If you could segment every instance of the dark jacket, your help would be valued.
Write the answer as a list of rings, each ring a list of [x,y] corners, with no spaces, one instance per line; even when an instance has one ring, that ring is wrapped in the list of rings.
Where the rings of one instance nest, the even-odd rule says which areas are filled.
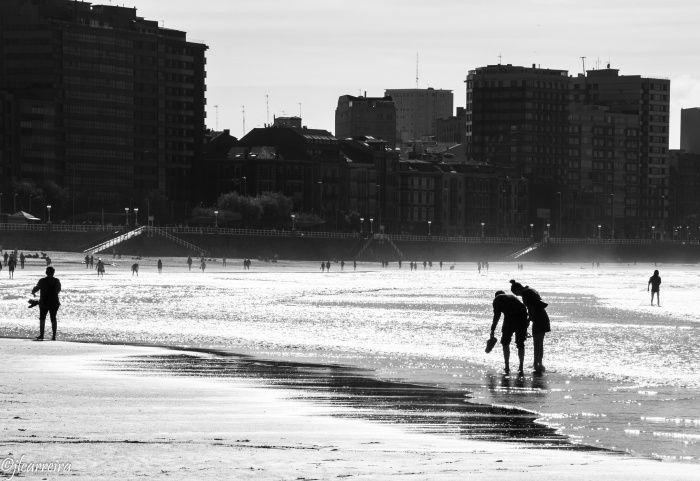
[[[491,330],[495,329],[497,323],[500,317],[502,313],[504,317],[502,328],[503,330],[516,329],[527,329],[528,323],[527,312],[524,304],[513,295],[502,294],[495,297],[493,301],[494,318]]]
[[[61,288],[61,283],[57,278],[48,276],[39,280],[36,286],[32,290],[32,294],[35,294],[38,290],[40,293],[39,307],[49,309],[56,308],[56,309],[60,306],[59,295]]]
[[[545,308],[549,305],[542,300],[540,294],[535,289],[525,286],[521,294],[522,299],[528,311],[530,320],[532,323],[532,332],[535,333],[550,332],[550,321]]]

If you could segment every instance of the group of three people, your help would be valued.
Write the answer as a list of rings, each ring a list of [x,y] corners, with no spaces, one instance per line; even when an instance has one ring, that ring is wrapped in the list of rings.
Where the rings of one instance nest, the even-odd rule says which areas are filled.
[[[525,345],[529,325],[532,321],[532,334],[534,349],[534,358],[533,365],[535,373],[540,374],[545,370],[543,363],[544,343],[545,334],[550,331],[550,321],[545,308],[549,305],[543,301],[539,293],[534,289],[511,280],[511,290],[514,295],[509,295],[501,290],[497,291],[493,303],[494,316],[491,328],[491,339],[495,339],[495,331],[502,314],[503,316],[501,343],[503,352],[505,366],[504,370],[507,375],[510,371],[510,344],[514,335],[519,359],[519,373],[523,374],[524,367]],[[516,297],[521,297],[522,301]]]

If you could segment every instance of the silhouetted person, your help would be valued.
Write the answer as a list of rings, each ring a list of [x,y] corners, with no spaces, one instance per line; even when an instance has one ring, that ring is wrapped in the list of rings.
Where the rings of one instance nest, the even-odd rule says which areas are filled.
[[[131,265],[131,271],[133,277],[135,275],[138,276],[139,269],[139,265],[138,263],[135,263]]]
[[[20,261],[20,265],[21,269],[24,269],[25,265],[25,257],[23,253],[23,251],[20,255],[19,259]]]
[[[202,272],[204,272],[206,268],[206,262],[203,256],[200,263],[200,268]]]
[[[222,259],[222,266],[225,267],[227,266],[227,260],[224,256]]]
[[[187,260],[188,270],[189,271],[191,271],[191,267],[193,262],[191,256],[188,256]]]
[[[16,266],[16,260],[14,256],[12,254],[7,262],[7,265],[9,273],[9,279],[13,279]]]
[[[323,271],[321,272],[325,272],[325,263],[323,262],[321,262],[321,267],[319,268]]]
[[[357,265],[357,263],[354,259],[353,264],[353,270],[356,271]]]
[[[101,259],[102,258],[98,258],[97,265],[97,273],[98,277],[103,277],[105,272],[105,268],[104,263]]]
[[[439,261],[439,266],[441,271],[443,267],[443,261]]]
[[[515,295],[520,296],[527,309],[529,317],[529,321],[532,322],[532,330],[534,359],[533,363],[534,371],[539,374],[545,371],[544,365],[542,364],[543,356],[543,343],[545,334],[551,330],[549,317],[546,311],[547,303],[543,302],[539,293],[534,289],[527,286],[523,286],[514,280],[511,280],[511,290]]]
[[[49,266],[46,270],[46,277],[39,280],[37,284],[32,290],[32,295],[35,296],[36,292],[40,292],[39,306],[40,320],[40,335],[34,339],[38,341],[43,341],[44,337],[46,315],[49,313],[52,327],[52,340],[56,340],[57,322],[57,312],[60,306],[59,297],[61,290],[61,284],[59,280],[54,277],[55,269]]]
[[[657,297],[657,305],[660,306],[660,299],[659,295],[660,289],[661,279],[659,275],[659,271],[655,270],[653,274],[649,279],[648,284],[648,292],[651,285],[651,305],[653,306],[654,293]]]
[[[162,273],[163,264],[161,259],[160,258],[157,262],[157,267],[159,275],[160,274]]]
[[[90,268],[93,268],[94,266],[94,257],[92,254],[89,259],[90,261]]]
[[[478,261],[478,271],[479,275],[481,273],[482,265],[480,261]]]
[[[495,337],[494,333],[502,313],[504,316],[501,340],[505,365],[504,370],[507,375],[509,372],[510,344],[514,334],[517,348],[519,360],[519,374],[523,374],[524,352],[524,345],[527,335],[528,319],[525,305],[513,295],[506,295],[504,291],[499,290],[495,294],[493,305],[494,314],[491,329],[491,337]]]
[[[3,256],[4,258],[4,262],[6,266],[8,261],[9,256],[10,255],[6,252],[5,251]]]
[[[341,260],[340,264],[341,270],[342,271],[344,270],[344,266],[345,264],[344,260]]]
[[[46,266],[50,266],[52,263],[52,261],[50,257],[48,256],[45,257]]]

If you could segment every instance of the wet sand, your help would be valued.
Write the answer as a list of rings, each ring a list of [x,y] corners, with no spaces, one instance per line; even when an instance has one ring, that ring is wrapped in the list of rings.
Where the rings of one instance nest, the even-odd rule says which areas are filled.
[[[70,474],[35,476],[54,480],[69,475],[74,479],[302,479],[328,479],[342,477],[354,479],[469,479],[540,480],[545,477],[568,480],[599,479],[696,479],[696,466],[654,461],[576,447],[551,430],[535,424],[533,415],[514,410],[474,406],[462,394],[424,386],[378,381],[368,372],[341,367],[265,361],[213,352],[179,351],[156,348],[0,339],[4,362],[0,366],[0,416],[4,420],[0,445],[0,459],[25,457],[24,462],[71,462]]]

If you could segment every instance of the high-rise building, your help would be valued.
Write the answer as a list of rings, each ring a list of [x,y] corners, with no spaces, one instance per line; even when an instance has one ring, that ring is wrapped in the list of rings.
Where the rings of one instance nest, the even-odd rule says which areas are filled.
[[[453,91],[447,90],[430,88],[424,89],[414,88],[416,89],[386,89],[384,95],[392,98],[396,106],[396,134],[397,142],[404,144],[427,137],[435,136],[435,123],[437,119],[443,119],[453,115]]]
[[[681,109],[681,130],[680,149],[689,153],[700,154],[700,107]]]
[[[637,115],[639,119],[638,126],[638,145],[637,170],[639,177],[639,205],[631,204],[624,206],[624,214],[637,209],[639,214],[638,219],[637,232],[647,232],[651,225],[655,225],[658,233],[667,230],[669,173],[667,163],[669,140],[670,81],[666,79],[648,78],[637,75],[620,75],[618,69],[613,69],[609,68],[598,70],[588,70],[586,76],[582,75],[572,78],[572,102],[604,106],[617,113]]]
[[[51,180],[66,186],[82,211],[141,203],[149,192],[157,191],[172,201],[169,210],[177,216],[183,216],[196,194],[192,190],[196,178],[195,165],[202,155],[204,131],[205,45],[188,41],[184,32],[159,27],[157,22],[138,17],[135,9],[65,0],[4,0],[0,5],[0,89],[15,96],[14,114],[19,123],[19,168],[12,169],[9,180],[27,180],[39,183]]]
[[[340,139],[359,137],[372,137],[383,140],[391,146],[396,145],[396,107],[391,97],[356,97],[348,95],[344,95],[338,98],[338,103],[335,113],[335,136]]]

